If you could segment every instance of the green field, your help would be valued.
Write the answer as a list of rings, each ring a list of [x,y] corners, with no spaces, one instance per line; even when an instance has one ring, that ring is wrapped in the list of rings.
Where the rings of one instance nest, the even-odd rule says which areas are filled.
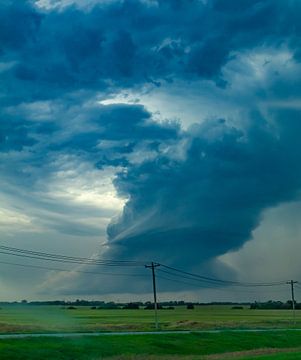
[[[20,359],[87,360],[99,360],[103,359],[120,360],[152,360],[156,359],[177,360],[191,360],[204,359],[211,360],[234,359],[274,359],[301,360],[301,330],[286,331],[282,330],[263,332],[232,332],[227,330],[234,329],[260,329],[301,328],[301,311],[296,312],[296,325],[292,324],[292,311],[280,310],[251,310],[247,307],[237,310],[227,306],[216,305],[214,306],[198,306],[193,310],[188,310],[184,307],[178,307],[173,310],[159,310],[160,330],[204,330],[221,329],[226,330],[218,333],[165,334],[155,335],[119,335],[87,337],[55,338],[46,338],[0,339],[0,360]],[[154,310],[110,310],[92,309],[88,307],[78,307],[72,310],[56,306],[7,305],[0,308],[0,334],[23,333],[87,332],[136,331],[143,331],[154,330]]]
[[[131,330],[142,331],[154,329],[154,310],[93,310],[88,307],[79,307],[74,310],[53,306],[12,305],[2,306],[0,313],[0,333],[33,332],[85,332],[108,331],[126,331]],[[195,330],[218,329],[237,329],[288,328],[294,327],[292,323],[292,312],[288,310],[251,310],[246,307],[241,310],[235,310],[228,306],[214,305],[216,306],[198,306],[193,310],[188,310],[184,307],[178,307],[174,310],[158,310],[159,315],[160,329],[165,330]],[[297,317],[296,327],[301,329],[301,311],[296,311]]]
[[[225,332],[212,334],[207,333],[148,335],[124,335],[72,338],[37,338],[0,340],[0,360],[39,360],[43,359],[62,360],[96,360],[105,359],[136,360],[161,359],[188,360],[205,359],[209,360],[235,359],[301,359],[301,331],[277,331],[261,333],[243,333]]]

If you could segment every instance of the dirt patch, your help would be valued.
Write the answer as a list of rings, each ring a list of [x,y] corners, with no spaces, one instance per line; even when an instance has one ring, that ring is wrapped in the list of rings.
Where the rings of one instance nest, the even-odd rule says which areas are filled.
[[[238,360],[248,356],[266,355],[280,353],[291,353],[301,351],[300,347],[296,348],[270,348],[258,349],[245,351],[222,353],[223,354],[200,355],[154,355],[145,354],[139,355],[122,355],[111,357],[104,358],[101,360],[221,360],[236,359]]]
[[[40,330],[40,327],[36,326],[24,325],[12,324],[4,323],[0,323],[0,334],[3,333],[12,333],[37,332]]]
[[[188,320],[180,320],[173,324],[171,324],[167,327],[171,328],[178,329],[180,328],[183,329],[198,329],[202,327],[202,323],[194,321]]]
[[[150,355],[145,354],[141,355],[123,355],[106,358],[102,358],[101,360],[202,360],[203,358],[204,357],[197,356],[193,356],[173,355]]]
[[[96,327],[95,328],[95,329],[103,331],[139,331],[144,329],[144,328],[141,324],[141,326],[134,324],[107,324]]]
[[[238,359],[247,356],[267,355],[271,354],[282,353],[289,353],[301,351],[301,348],[264,348],[262,349],[258,349],[243,351],[236,352],[232,352],[220,354],[215,354],[204,356],[203,355],[202,359],[207,360],[223,360],[236,358]]]

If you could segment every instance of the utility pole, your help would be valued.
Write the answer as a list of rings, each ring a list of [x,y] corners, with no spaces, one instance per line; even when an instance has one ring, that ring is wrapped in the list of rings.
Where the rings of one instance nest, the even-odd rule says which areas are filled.
[[[286,283],[291,285],[291,292],[292,302],[293,318],[293,322],[295,326],[296,323],[296,318],[295,309],[295,305],[294,288],[294,284],[298,283],[298,281],[295,281],[291,280]]]
[[[158,321],[158,316],[157,309],[158,311],[157,301],[156,286],[155,269],[157,267],[161,265],[153,262],[151,262],[151,265],[145,265],[146,268],[151,268],[152,270],[152,275],[153,289],[154,301],[155,319],[155,328],[157,329],[159,328]]]

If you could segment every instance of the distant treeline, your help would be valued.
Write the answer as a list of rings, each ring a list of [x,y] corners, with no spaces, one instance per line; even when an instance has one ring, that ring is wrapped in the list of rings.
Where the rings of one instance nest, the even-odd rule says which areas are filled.
[[[250,309],[281,309],[285,310],[292,309],[292,301],[290,300],[286,302],[277,301],[269,300],[271,301],[263,302],[255,302],[250,305]],[[299,303],[295,302],[295,308],[297,309],[301,309],[301,303]]]
[[[141,308],[139,307],[153,308],[153,303],[149,301],[145,302],[130,302],[124,303],[118,302],[108,302],[96,300],[88,300],[78,299],[74,301],[57,300],[43,301],[29,301],[25,300],[9,302],[0,302],[0,306],[3,305],[43,305],[64,306],[87,306],[107,309],[126,308]],[[189,302],[181,300],[179,301],[164,301],[159,303],[157,308],[166,308],[179,306],[198,305],[208,306],[211,305],[250,305],[250,303],[224,302],[212,302],[208,303],[196,302]]]

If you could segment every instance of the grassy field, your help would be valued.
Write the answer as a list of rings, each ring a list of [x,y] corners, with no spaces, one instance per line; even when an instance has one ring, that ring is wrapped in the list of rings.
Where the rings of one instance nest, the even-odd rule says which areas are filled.
[[[141,331],[154,329],[154,310],[93,310],[88,307],[79,307],[74,310],[53,306],[8,305],[2,307],[0,311],[0,333],[47,332],[84,332],[107,331],[123,331],[134,330]],[[160,329],[165,330],[180,330],[184,329],[191,330],[221,329],[278,328],[287,328],[294,327],[292,324],[292,315],[291,311],[281,310],[251,310],[246,307],[241,310],[237,310],[231,309],[231,306],[199,306],[192,310],[188,310],[184,307],[178,307],[174,310],[159,310]],[[301,327],[301,311],[297,311],[297,322],[295,327]]]
[[[138,335],[108,336],[73,338],[39,338],[0,340],[0,360],[38,360],[42,359],[61,360],[98,360],[102,359],[121,360],[142,360],[159,359],[188,360],[205,359],[209,360],[232,359],[301,359],[301,331],[278,331],[277,332],[253,333],[241,333],[225,332],[212,334],[207,333],[148,335]]]
[[[59,360],[99,360],[103,359],[118,360],[193,360],[204,359],[211,360],[234,359],[274,359],[301,360],[301,331],[286,331],[240,333],[236,332],[178,334],[148,335],[135,335],[65,338],[44,338],[6,339],[0,340],[0,360],[48,359]],[[0,333],[31,333],[78,332],[148,330],[154,330],[154,310],[94,310],[87,307],[79,307],[73,310],[55,306],[7,305],[0,308]],[[160,330],[253,329],[301,328],[301,311],[297,311],[297,320],[296,325],[292,324],[292,311],[280,310],[251,310],[247,307],[237,310],[227,306],[199,306],[192,310],[188,310],[184,307],[178,307],[173,310],[159,310]]]

